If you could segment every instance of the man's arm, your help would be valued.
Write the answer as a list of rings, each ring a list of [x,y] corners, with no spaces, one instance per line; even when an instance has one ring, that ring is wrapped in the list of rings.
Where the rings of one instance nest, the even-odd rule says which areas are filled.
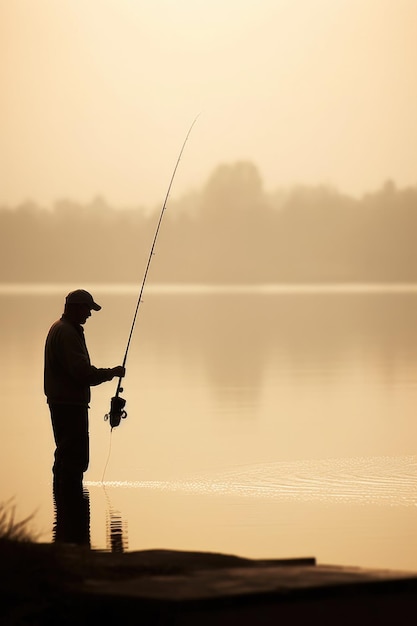
[[[90,386],[95,386],[110,380],[117,376],[122,378],[125,374],[125,368],[118,366],[111,368],[97,368],[91,364],[88,352],[83,337],[79,335],[75,329],[71,329],[70,332],[63,333],[61,344],[61,354],[67,370],[72,378],[82,384]]]

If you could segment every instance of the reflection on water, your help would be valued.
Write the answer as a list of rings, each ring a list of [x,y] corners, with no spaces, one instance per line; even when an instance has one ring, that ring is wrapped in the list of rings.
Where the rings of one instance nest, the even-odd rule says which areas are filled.
[[[112,552],[123,553],[127,548],[127,532],[122,519],[120,512],[109,509],[108,511],[107,526],[107,549]]]
[[[55,542],[75,544],[86,546],[90,546],[90,499],[88,490],[82,486],[81,481],[68,481],[64,484],[55,482],[53,491],[54,497],[55,518],[53,532],[53,537]]]
[[[91,547],[90,536],[90,493],[87,487],[88,483],[70,482],[64,485],[54,483],[53,495],[54,511],[53,540],[56,542]],[[113,507],[105,487],[101,482],[107,502],[106,517],[106,547],[108,551],[122,553],[126,550],[128,545],[127,524],[122,518],[122,514]]]
[[[129,416],[114,432],[104,487],[101,480],[109,453],[109,425],[102,420],[115,389],[111,384],[94,388],[90,412],[91,464],[86,476],[91,506],[79,498],[73,509],[57,508],[57,535],[67,535],[66,518],[83,511],[84,521],[73,526],[86,541],[86,518],[90,522],[91,545],[96,549],[118,550],[154,548],[232,551],[243,556],[275,557],[313,554],[318,560],[343,564],[417,569],[417,550],[414,534],[417,527],[416,462],[417,421],[417,288],[297,287],[161,289],[148,285],[129,354],[124,387]],[[43,344],[50,325],[61,313],[63,297],[74,285],[26,292],[17,290],[0,293],[0,362],[3,374],[3,410],[2,439],[0,470],[11,479],[1,488],[0,501],[14,497],[23,518],[36,512],[44,540],[49,540],[52,523],[51,474],[54,447],[49,417],[42,390]],[[111,290],[84,285],[99,297],[103,310],[88,321],[85,331],[93,363],[104,367],[121,361],[137,296],[137,288]]]
[[[126,551],[128,547],[128,540],[127,523],[123,520],[121,512],[113,507],[105,485],[101,483],[105,494],[107,503],[106,518],[106,540],[107,550],[111,552],[122,553]]]

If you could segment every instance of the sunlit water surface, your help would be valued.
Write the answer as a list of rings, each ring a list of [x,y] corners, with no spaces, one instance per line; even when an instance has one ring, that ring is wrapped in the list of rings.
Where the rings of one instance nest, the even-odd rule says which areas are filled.
[[[417,292],[414,286],[381,287],[373,286],[194,288],[160,287],[150,284],[141,306],[129,354],[125,384],[128,418],[112,431],[103,419],[115,390],[115,382],[94,388],[90,414],[91,460],[85,483],[89,495],[91,544],[93,548],[135,550],[154,548],[227,552],[250,557],[274,558],[314,556],[319,562],[417,571],[417,549],[414,535],[417,527],[417,427],[415,413],[417,402]],[[49,326],[61,313],[64,296],[74,285],[25,287],[8,286],[0,290],[1,311],[3,431],[0,463],[3,476],[0,501],[14,500],[17,519],[33,514],[32,524],[41,541],[51,541],[54,516],[51,481],[51,468],[54,445],[42,387],[43,345]],[[97,366],[114,366],[122,360],[137,298],[137,288],[86,285],[104,308],[87,322],[85,330],[92,361]]]

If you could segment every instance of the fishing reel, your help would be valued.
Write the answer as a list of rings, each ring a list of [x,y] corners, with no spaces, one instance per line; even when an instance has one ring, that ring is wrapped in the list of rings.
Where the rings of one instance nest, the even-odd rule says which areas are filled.
[[[126,403],[125,399],[117,395],[111,398],[111,402],[110,411],[104,417],[105,421],[109,420],[111,429],[115,427],[119,426],[121,419],[125,419],[127,417],[127,413],[124,409]],[[119,391],[124,391],[120,387]]]

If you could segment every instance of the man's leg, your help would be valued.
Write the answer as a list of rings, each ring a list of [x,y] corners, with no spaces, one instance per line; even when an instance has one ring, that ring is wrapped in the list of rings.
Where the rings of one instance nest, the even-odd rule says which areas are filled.
[[[50,405],[51,418],[56,446],[55,455],[55,460],[53,468],[54,480],[60,482],[68,482],[78,481],[82,482],[83,474],[88,469],[89,459],[88,409],[89,408],[83,406],[73,405]]]

